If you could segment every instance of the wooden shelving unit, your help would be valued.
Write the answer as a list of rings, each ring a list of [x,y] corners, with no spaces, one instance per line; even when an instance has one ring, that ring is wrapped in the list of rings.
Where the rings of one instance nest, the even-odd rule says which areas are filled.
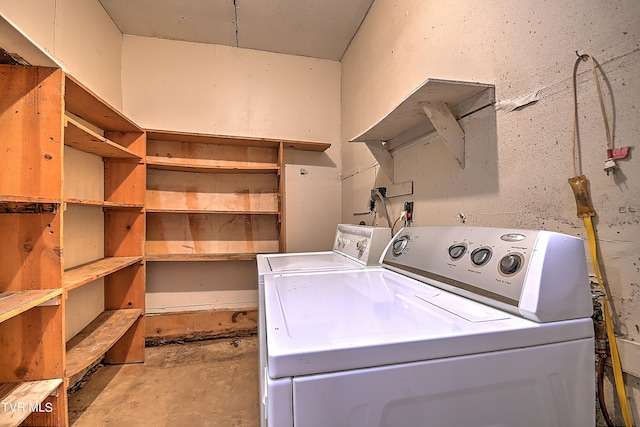
[[[330,147],[329,143],[308,142],[147,130],[147,191],[145,205],[147,224],[145,258],[149,265],[148,310],[149,333],[170,336],[176,333],[175,325],[181,325],[185,333],[195,336],[211,336],[213,330],[223,330],[220,312],[225,312],[229,321],[235,323],[234,311],[241,308],[243,312],[254,310],[257,293],[247,275],[255,266],[257,253],[285,252],[284,151],[290,149],[322,152]]]
[[[65,155],[78,159],[87,159],[86,164],[78,165],[78,161],[65,163],[63,169],[63,177],[71,179],[63,187],[63,222],[66,230],[74,230],[74,238],[79,234],[96,235],[90,243],[103,242],[103,247],[85,254],[83,242],[65,241],[65,251],[62,287],[65,293],[77,292],[79,288],[95,284],[99,279],[103,280],[104,310],[76,334],[66,338],[66,370],[67,386],[71,386],[94,364],[103,359],[109,363],[143,362],[144,358],[144,308],[145,286],[144,245],[145,221],[144,204],[146,181],[145,165],[146,143],[144,131],[72,78],[65,76],[65,113],[63,118]],[[67,311],[84,309],[72,305],[71,297],[67,303]],[[84,217],[93,219],[82,224]],[[81,185],[84,180],[93,185]]]
[[[109,363],[139,362],[144,360],[144,327],[143,322],[145,282],[144,246],[145,222],[145,132],[70,76],[55,68],[0,65],[0,145],[3,155],[3,166],[0,170],[0,234],[7,249],[0,253],[0,333],[0,397],[3,402],[11,402],[15,410],[0,411],[0,425],[68,426],[66,389],[76,380],[72,377],[103,358]],[[65,318],[73,308],[69,297],[74,290],[103,280],[104,311],[72,338],[65,333]],[[73,236],[66,236],[70,229],[100,241],[99,255],[79,263],[83,249]],[[80,214],[69,215],[71,208],[98,218],[98,228],[85,227]],[[79,164],[65,163],[67,156],[77,153],[91,161]],[[97,194],[91,193],[96,186],[100,189]]]
[[[62,138],[61,119],[63,112],[64,75],[61,70],[1,65],[0,70],[0,147],[2,153],[2,166],[0,170],[0,231],[5,249],[0,252],[0,291],[4,296],[0,301],[0,348],[0,393],[2,402],[13,402],[14,410],[0,411],[0,425],[8,426],[18,425],[24,421],[29,425],[67,425],[67,405],[64,381],[64,302],[60,281],[62,274],[61,243],[61,220]],[[29,410],[35,407],[46,408],[42,411]]]
[[[257,253],[284,252],[284,196],[283,151],[287,148],[322,152],[331,146],[325,143],[292,141],[148,130],[147,135],[147,189],[145,206],[147,215],[146,260],[151,261],[217,261],[254,259]]]
[[[282,226],[282,189],[281,185],[282,145],[278,140],[228,138],[212,135],[199,135],[169,132],[147,131],[147,229],[146,256],[153,261],[174,261],[178,260],[201,261],[235,259],[246,259],[259,252],[276,252],[283,249]]]

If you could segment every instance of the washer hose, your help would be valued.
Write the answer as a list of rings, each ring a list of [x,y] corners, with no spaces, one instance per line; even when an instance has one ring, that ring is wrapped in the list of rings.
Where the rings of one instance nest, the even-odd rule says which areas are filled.
[[[597,371],[598,400],[601,412],[606,423],[608,427],[615,427],[610,418],[608,411],[606,407],[606,403],[604,397],[604,369],[606,358],[606,356],[601,356],[598,358]]]
[[[611,315],[603,281],[601,277],[598,261],[598,254],[597,241],[591,216],[584,216],[584,220],[587,231],[592,261],[595,274],[602,294],[602,303],[606,326],[606,330],[610,349],[614,374],[615,386],[621,410],[626,427],[633,427],[633,419],[629,407],[625,387],[622,368],[613,326],[613,322]]]
[[[606,406],[604,395],[604,372],[606,359],[609,357],[609,347],[607,337],[606,322],[604,318],[601,302],[598,300],[604,295],[598,290],[592,288],[593,308],[593,319],[595,339],[595,350],[598,361],[597,366],[597,396],[601,413],[608,427],[615,427],[612,422]],[[592,282],[591,286],[598,284]]]
[[[385,218],[390,228],[392,227],[393,223],[391,222],[387,207],[387,200],[385,196],[381,193],[379,189],[375,188],[371,190],[371,198],[370,202],[371,204],[370,209],[371,211],[375,210],[375,199],[378,198],[382,203],[384,210]],[[371,224],[375,226],[377,224]]]
[[[612,139],[599,80],[596,70],[596,61],[591,55],[584,54],[578,56],[573,68],[572,81],[573,85],[574,117],[572,137],[572,156],[574,177],[569,179],[575,197],[577,208],[577,216],[583,219],[588,238],[590,253],[594,271],[602,296],[602,303],[606,327],[606,333],[608,338],[613,369],[615,386],[624,422],[626,427],[633,427],[633,419],[628,404],[622,368],[613,326],[613,322],[604,283],[601,276],[598,258],[598,243],[592,219],[596,214],[590,199],[588,188],[588,179],[583,175],[579,175],[578,153],[578,124],[577,79],[577,70],[580,62],[584,60],[591,60],[591,67],[598,93],[599,100],[604,123],[608,149],[612,147]]]

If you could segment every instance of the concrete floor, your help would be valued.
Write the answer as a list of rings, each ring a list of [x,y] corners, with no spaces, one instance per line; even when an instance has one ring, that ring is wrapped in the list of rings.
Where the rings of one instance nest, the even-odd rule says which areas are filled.
[[[257,336],[166,345],[146,348],[146,360],[144,364],[116,365],[100,367],[79,390],[69,394],[69,411],[70,425],[77,427],[120,426],[133,427],[137,426],[172,427],[188,426],[259,427],[258,378],[258,355]]]

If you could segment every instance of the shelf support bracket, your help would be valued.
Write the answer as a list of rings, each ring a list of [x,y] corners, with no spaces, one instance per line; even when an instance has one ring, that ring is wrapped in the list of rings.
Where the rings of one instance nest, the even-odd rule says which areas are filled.
[[[364,142],[374,157],[378,162],[380,166],[385,173],[392,182],[394,182],[394,160],[392,156],[388,150],[387,150],[382,141],[372,140],[366,140]]]
[[[61,303],[62,296],[61,295],[57,295],[57,296],[51,298],[39,304],[38,307],[53,306],[59,306]]]
[[[464,132],[449,108],[444,102],[435,102],[421,102],[420,105],[429,118],[437,132],[442,138],[451,152],[456,158],[461,168],[465,169],[465,136]]]

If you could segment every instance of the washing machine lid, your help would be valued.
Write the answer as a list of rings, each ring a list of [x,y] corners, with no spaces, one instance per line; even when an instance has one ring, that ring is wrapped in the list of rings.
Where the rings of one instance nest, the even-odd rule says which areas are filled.
[[[259,283],[262,283],[265,274],[310,271],[349,269],[378,265],[381,255],[391,238],[391,230],[387,227],[377,227],[339,224],[337,228],[332,251],[297,253],[259,254],[257,258]]]
[[[513,315],[448,292],[382,268],[369,268],[356,270],[274,275],[265,277],[265,308],[269,374],[273,378],[322,373],[466,355],[560,342],[591,337],[593,333],[591,318],[541,324]]]
[[[352,268],[362,266],[361,264],[343,255],[333,252],[316,252],[314,253],[280,254],[276,255],[268,255],[265,257],[270,268],[270,272],[282,273],[293,272],[298,272],[310,270],[332,270]]]
[[[320,271],[343,270],[361,268],[367,267],[352,259],[338,253],[326,251],[326,252],[289,253],[267,254],[261,254],[257,255],[258,278],[259,283],[264,283],[264,276],[270,274],[293,273]]]

